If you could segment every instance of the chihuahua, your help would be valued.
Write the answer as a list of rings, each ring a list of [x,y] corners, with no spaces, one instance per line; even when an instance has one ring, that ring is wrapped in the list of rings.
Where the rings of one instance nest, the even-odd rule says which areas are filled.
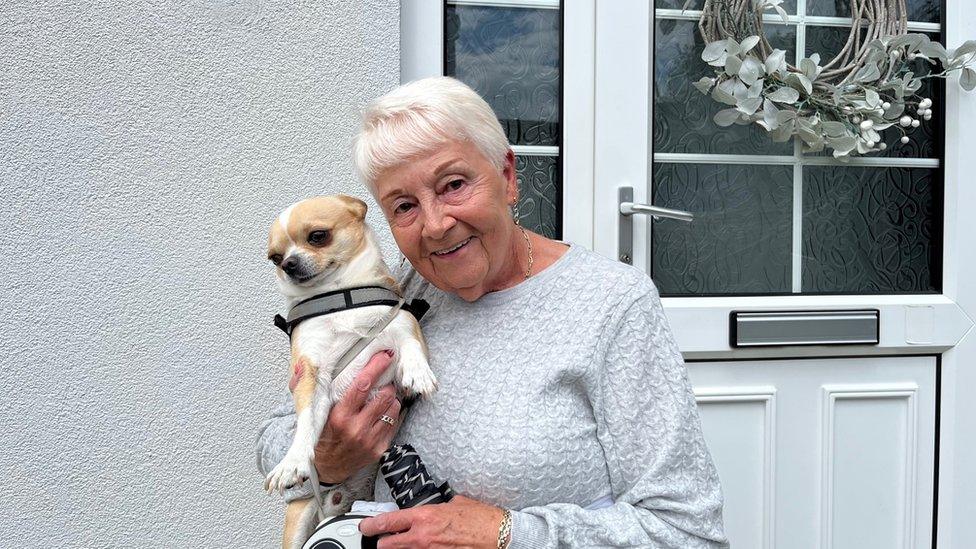
[[[312,477],[314,450],[332,406],[338,401],[371,356],[380,350],[392,350],[394,359],[391,366],[378,381],[378,387],[393,381],[400,395],[428,397],[436,388],[436,380],[427,360],[427,349],[416,318],[408,311],[401,309],[385,328],[341,371],[336,371],[338,361],[356,342],[391,311],[391,305],[367,305],[307,318],[291,328],[290,388],[295,404],[297,422],[293,444],[282,461],[267,476],[264,487],[270,492],[295,486]],[[288,308],[325,293],[361,287],[381,287],[402,298],[401,291],[384,262],[373,232],[365,222],[367,207],[363,201],[349,196],[336,195],[308,199],[290,206],[280,213],[271,227],[268,244],[268,258],[274,265],[279,288],[286,299]],[[371,498],[376,466],[359,472],[336,488],[326,490],[322,497],[325,516],[338,515],[349,511],[354,500]],[[314,529],[318,510],[311,499],[290,502],[286,514],[283,547],[301,548]]]

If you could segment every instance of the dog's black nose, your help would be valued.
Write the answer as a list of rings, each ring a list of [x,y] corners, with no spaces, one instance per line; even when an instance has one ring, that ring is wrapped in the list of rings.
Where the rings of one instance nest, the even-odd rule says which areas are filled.
[[[281,265],[280,265],[282,269],[286,274],[291,275],[295,273],[298,269],[300,264],[297,258],[293,256],[291,256],[282,261]]]

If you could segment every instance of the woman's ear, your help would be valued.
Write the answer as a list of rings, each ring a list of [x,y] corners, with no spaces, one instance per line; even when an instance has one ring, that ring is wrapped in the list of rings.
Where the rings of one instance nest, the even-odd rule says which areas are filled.
[[[515,155],[512,149],[508,149],[505,159],[505,164],[503,168],[503,175],[506,180],[506,198],[509,205],[514,204],[518,198],[518,188],[516,164],[516,160]]]

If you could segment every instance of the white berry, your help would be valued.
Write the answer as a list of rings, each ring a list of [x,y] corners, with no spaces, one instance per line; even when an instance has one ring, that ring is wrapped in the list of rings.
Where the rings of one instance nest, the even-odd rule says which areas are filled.
[[[906,127],[910,126],[912,122],[912,118],[909,116],[905,115],[900,118],[899,123],[901,126]]]
[[[874,126],[874,124],[872,120],[865,120],[860,123],[860,127],[863,131],[867,131],[872,129]]]
[[[907,135],[902,137],[901,138],[900,140],[902,144],[907,144],[910,142],[910,138]]]
[[[932,115],[931,113],[927,113],[924,117],[923,116],[924,120],[928,121],[932,119]]]
[[[911,123],[911,127],[913,128],[917,128],[920,126],[921,122],[917,119],[913,119]]]
[[[882,108],[886,110],[891,108],[891,103],[889,102],[883,102],[882,104]]]
[[[886,150],[887,148],[887,144],[885,143],[881,143],[878,145],[880,150]]]

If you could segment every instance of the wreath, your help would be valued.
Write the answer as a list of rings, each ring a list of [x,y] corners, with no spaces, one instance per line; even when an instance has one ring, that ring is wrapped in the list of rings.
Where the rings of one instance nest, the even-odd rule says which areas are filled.
[[[763,31],[763,14],[772,10],[789,22],[781,0],[705,0],[698,26],[705,45],[700,58],[715,69],[714,77],[705,76],[694,84],[698,90],[729,107],[716,113],[713,119],[718,126],[757,124],[767,131],[774,142],[786,142],[795,137],[802,142],[804,152],[818,152],[829,148],[837,158],[876,153],[888,148],[880,133],[890,129],[902,133],[901,143],[910,143],[910,133],[932,118],[933,99],[917,95],[925,79],[944,78],[959,71],[959,85],[968,92],[976,88],[976,71],[972,67],[976,53],[976,41],[968,41],[952,52],[923,34],[908,33],[906,0],[851,0],[852,22],[848,41],[837,56],[824,63],[817,52],[795,65],[788,64],[785,51],[772,48]],[[928,67],[927,73],[916,72],[920,61]]]

